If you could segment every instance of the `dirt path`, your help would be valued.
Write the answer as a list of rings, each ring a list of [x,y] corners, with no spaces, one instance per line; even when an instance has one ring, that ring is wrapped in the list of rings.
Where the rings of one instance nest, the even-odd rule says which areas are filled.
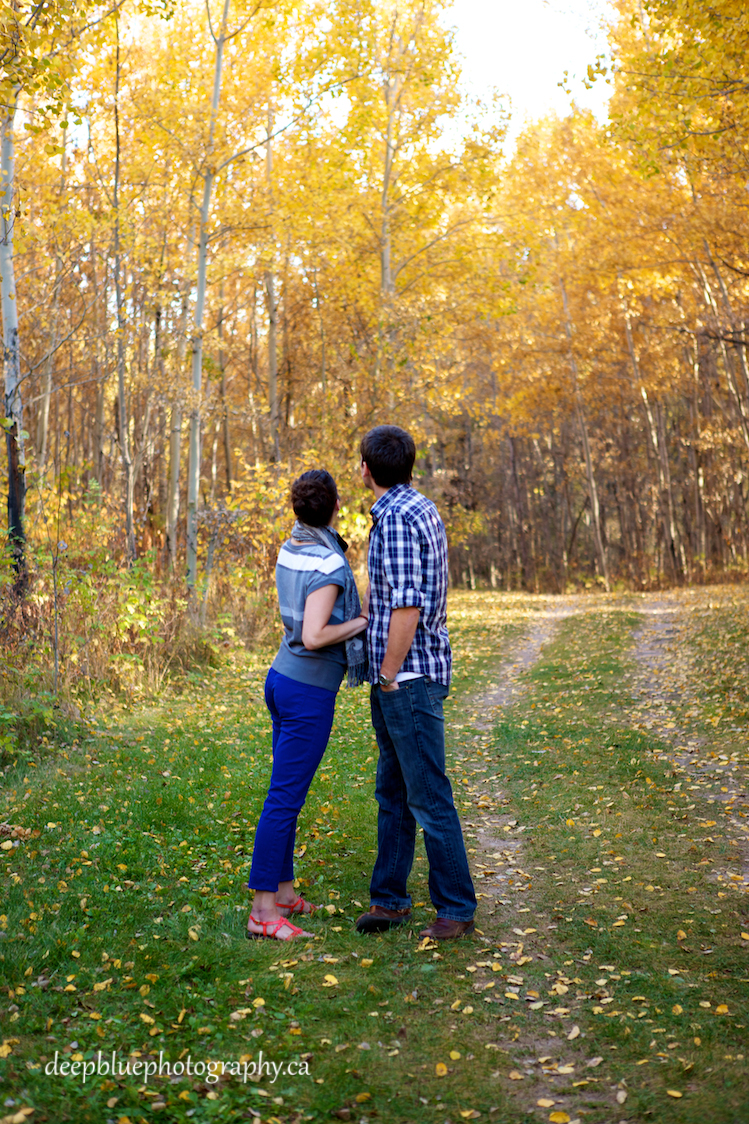
[[[691,662],[687,634],[690,619],[676,596],[651,600],[638,608],[644,617],[643,623],[633,634],[635,645],[633,653],[638,669],[635,673],[633,724],[643,731],[651,732],[670,747],[666,753],[655,751],[659,759],[669,761],[688,789],[711,803],[723,805],[721,824],[738,854],[730,866],[714,870],[714,876],[720,880],[742,878],[749,885],[749,848],[746,825],[735,814],[738,809],[745,811],[749,804],[747,772],[727,755],[714,753],[706,736],[695,732],[690,705],[694,700],[692,686],[700,672]]]
[[[531,888],[533,872],[523,868],[523,837],[527,828],[515,806],[511,812],[503,810],[509,803],[492,759],[493,732],[503,713],[523,697],[525,674],[538,660],[566,616],[601,610],[600,599],[567,597],[545,599],[527,613],[527,630],[506,654],[470,705],[470,725],[462,727],[459,737],[468,750],[463,763],[471,765],[467,788],[474,807],[462,813],[479,899],[479,926],[485,926],[484,942],[493,943],[501,931],[501,944],[517,976],[507,976],[508,984],[521,983],[524,962],[550,959],[549,971],[558,963],[542,939],[528,935],[557,928],[544,917],[532,914],[525,892]],[[711,747],[692,719],[689,686],[695,674],[686,640],[690,619],[677,598],[665,595],[639,600],[635,607],[628,601],[607,602],[611,608],[636,609],[643,614],[643,624],[633,633],[635,670],[630,681],[634,702],[627,719],[659,742],[653,753],[673,766],[676,785],[716,803],[715,818],[733,843],[747,828],[729,812],[746,798],[740,775],[728,757],[710,756]],[[594,1027],[565,1026],[565,1035],[547,1035],[537,1028],[518,1029],[505,1009],[496,1021],[508,1024],[514,1036],[505,1047],[516,1067],[512,1079],[521,1082],[513,1091],[531,1119],[542,1105],[553,1105],[560,1119],[579,1124],[592,1113],[615,1124],[626,1123],[627,1084],[600,1077],[579,1080],[580,1089],[570,1089],[562,1075],[570,1071],[567,1038],[589,1038],[587,1067],[604,1065],[603,1050]],[[713,870],[717,882],[749,875],[749,849],[732,846],[731,865]],[[482,978],[474,985],[477,991],[486,985]]]
[[[469,839],[475,844],[471,855],[479,899],[493,912],[500,905],[505,915],[509,906],[522,914],[530,911],[524,907],[522,895],[528,885],[528,875],[521,869],[522,835],[527,827],[510,815],[499,811],[508,802],[501,788],[494,782],[482,781],[482,774],[488,770],[477,755],[474,783],[468,788],[474,799],[475,809],[471,821],[466,821]],[[515,642],[492,673],[485,689],[472,700],[472,734],[467,738],[479,752],[493,743],[492,732],[503,710],[513,705],[526,688],[521,678],[538,660],[543,648],[552,640],[561,621],[584,608],[580,598],[571,596],[545,599],[537,610],[530,612],[527,633]]]
[[[526,633],[516,641],[492,673],[486,686],[471,702],[472,726],[461,733],[476,752],[473,782],[469,789],[475,803],[470,819],[463,815],[479,905],[479,925],[484,924],[488,933],[480,938],[490,945],[489,930],[500,924],[508,961],[519,971],[528,959],[528,934],[537,933],[538,919],[523,916],[532,912],[524,897],[532,884],[532,873],[523,868],[523,834],[528,826],[501,808],[509,802],[498,783],[481,777],[488,769],[482,755],[494,745],[493,731],[503,712],[517,702],[527,688],[522,677],[536,663],[566,617],[594,609],[593,600],[571,596],[546,599],[538,608],[529,612]],[[555,1088],[558,1078],[566,1082],[564,1067],[556,1074],[565,1061],[565,1039],[514,1030],[511,1049],[515,1076],[525,1082],[520,1096],[529,1118],[536,1117],[539,1104],[555,1105],[558,1110],[567,1109],[564,1118],[572,1124],[583,1124],[583,1117],[594,1106],[605,1110],[610,1107],[605,1093],[563,1094]],[[530,959],[549,960],[536,941]],[[512,1013],[498,1015],[498,1024],[512,1024]],[[523,975],[508,977],[508,986],[522,982]],[[553,929],[557,926],[546,921],[547,928]],[[481,982],[474,985],[478,990],[485,985]],[[581,1032],[575,1026],[573,1036]]]

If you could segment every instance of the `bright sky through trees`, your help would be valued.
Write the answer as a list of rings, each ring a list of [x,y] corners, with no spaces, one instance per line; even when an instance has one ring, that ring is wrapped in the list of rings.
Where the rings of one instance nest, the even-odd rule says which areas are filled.
[[[538,118],[553,110],[562,116],[569,111],[570,98],[558,84],[568,70],[572,95],[579,105],[593,109],[599,119],[605,118],[610,87],[600,80],[588,91],[581,81],[597,55],[608,51],[603,23],[613,15],[612,6],[604,0],[455,0],[446,18],[456,28],[458,49],[465,59],[464,81],[472,92],[482,96],[493,88],[509,95],[512,102],[511,136],[516,136],[526,118]]]

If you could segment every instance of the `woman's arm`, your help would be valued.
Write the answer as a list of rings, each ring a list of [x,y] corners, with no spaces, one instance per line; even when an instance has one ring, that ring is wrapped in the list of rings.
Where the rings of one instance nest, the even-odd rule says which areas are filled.
[[[363,615],[339,624],[328,624],[337,598],[340,587],[332,584],[319,588],[308,595],[305,604],[302,633],[302,641],[305,648],[314,650],[347,640],[366,629],[369,618]]]

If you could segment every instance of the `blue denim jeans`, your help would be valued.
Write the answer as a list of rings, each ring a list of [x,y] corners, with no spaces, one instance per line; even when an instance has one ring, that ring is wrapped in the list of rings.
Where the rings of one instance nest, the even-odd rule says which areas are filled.
[[[370,886],[371,903],[393,910],[409,908],[412,902],[406,886],[413,862],[417,824],[423,829],[429,868],[429,893],[439,918],[461,921],[471,920],[477,905],[460,824],[446,772],[443,703],[449,688],[424,677],[401,682],[398,690],[385,692],[377,685],[371,691],[371,715],[379,749],[376,788],[378,805],[378,851]]]
[[[270,786],[256,830],[249,884],[251,890],[276,891],[280,883],[294,878],[293,856],[298,815],[305,802],[309,788],[326,749],[333,723],[336,695],[333,691],[295,681],[271,668],[266,679],[265,698],[273,723],[273,762]]]

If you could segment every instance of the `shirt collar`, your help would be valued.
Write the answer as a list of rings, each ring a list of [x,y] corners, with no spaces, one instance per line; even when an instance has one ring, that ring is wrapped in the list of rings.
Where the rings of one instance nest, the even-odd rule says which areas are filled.
[[[391,487],[377,499],[370,509],[370,513],[374,526],[379,521],[393,500],[405,490],[410,488],[410,484],[398,484]]]

